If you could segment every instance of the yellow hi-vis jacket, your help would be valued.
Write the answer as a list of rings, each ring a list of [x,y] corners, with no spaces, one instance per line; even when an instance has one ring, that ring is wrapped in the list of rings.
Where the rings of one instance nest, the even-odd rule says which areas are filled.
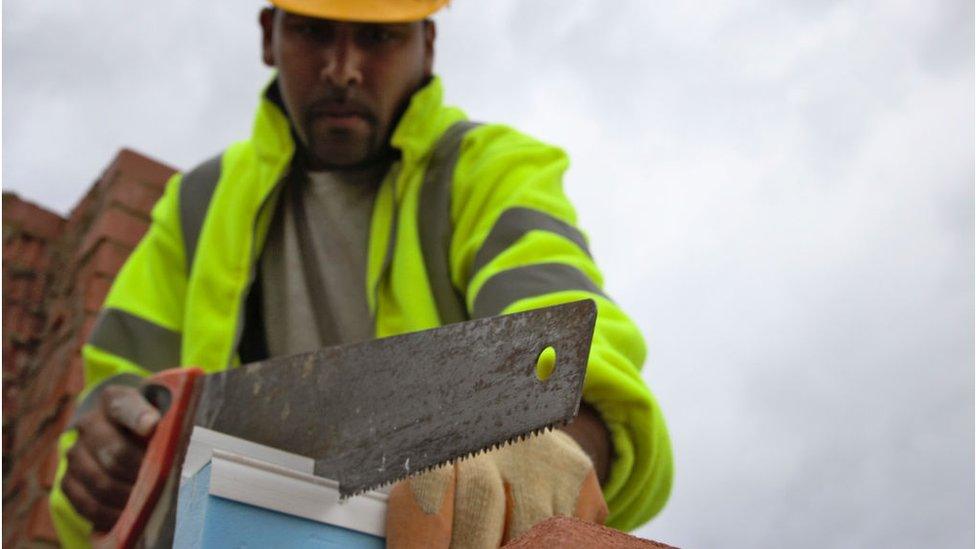
[[[562,190],[562,176],[569,163],[563,151],[500,125],[468,124],[462,111],[442,105],[442,86],[436,77],[414,95],[390,139],[400,155],[379,188],[371,220],[366,287],[377,338],[426,329],[452,321],[520,311],[587,298],[597,301],[598,315],[582,398],[599,412],[611,432],[614,455],[609,477],[603,488],[610,512],[607,524],[626,531],[644,523],[664,506],[672,481],[671,447],[662,414],[640,375],[646,347],[636,326],[601,289],[602,278],[575,223],[577,215]],[[279,184],[292,164],[295,143],[274,82],[263,95],[250,136],[189,173],[174,175],[153,211],[151,228],[118,274],[88,343],[83,349],[86,387],[82,400],[107,382],[143,377],[166,368],[192,364],[212,373],[237,366],[247,298],[276,202]],[[67,465],[63,456],[78,436],[70,429],[60,439],[61,461],[50,504],[56,527],[66,545],[85,545],[92,527],[73,510],[59,486]]]

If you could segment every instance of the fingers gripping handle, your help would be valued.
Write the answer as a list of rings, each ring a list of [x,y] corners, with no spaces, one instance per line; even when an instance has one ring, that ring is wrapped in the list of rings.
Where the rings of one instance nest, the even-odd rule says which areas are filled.
[[[167,479],[171,472],[186,437],[195,404],[195,385],[204,372],[198,368],[177,368],[162,372],[149,378],[143,392],[151,402],[159,408],[162,415],[150,440],[135,483],[121,516],[109,532],[103,535],[94,535],[92,541],[95,548],[100,549],[133,547],[140,536],[155,508]]]

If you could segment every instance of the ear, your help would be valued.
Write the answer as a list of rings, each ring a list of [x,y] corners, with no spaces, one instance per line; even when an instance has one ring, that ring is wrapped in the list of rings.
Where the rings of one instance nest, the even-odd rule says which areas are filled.
[[[276,13],[276,9],[271,7],[267,7],[262,9],[259,15],[259,21],[262,31],[262,57],[263,61],[267,66],[272,67],[276,64],[273,51],[273,39],[274,21]]]
[[[424,19],[423,24],[425,59],[424,64],[424,75],[428,78],[433,75],[434,49],[434,45],[436,37],[436,25],[434,21],[430,19]]]

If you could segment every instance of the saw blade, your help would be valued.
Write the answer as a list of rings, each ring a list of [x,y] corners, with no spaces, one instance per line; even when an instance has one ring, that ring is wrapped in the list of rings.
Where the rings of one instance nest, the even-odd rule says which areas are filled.
[[[272,359],[207,376],[200,397],[194,424],[315,459],[315,475],[338,480],[343,498],[570,421],[577,414],[596,315],[595,302],[586,300],[519,313],[463,322],[434,329],[354,344],[327,348],[312,353]],[[555,368],[549,377],[541,381],[536,372],[537,359],[548,346],[555,350]]]

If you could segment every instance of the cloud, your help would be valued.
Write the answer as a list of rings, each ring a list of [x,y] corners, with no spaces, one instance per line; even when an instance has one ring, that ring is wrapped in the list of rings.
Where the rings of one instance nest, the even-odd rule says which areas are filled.
[[[495,0],[490,3],[456,2],[439,20],[437,66],[447,85],[447,98],[481,120],[505,122],[566,148],[573,158],[566,184],[612,293],[647,334],[650,352],[644,375],[665,410],[675,445],[677,474],[672,500],[661,516],[637,533],[688,547],[969,546],[973,537],[973,179],[973,4],[958,1],[782,2],[617,3]],[[119,146],[129,145],[186,168],[247,134],[255,99],[268,73],[257,57],[256,2],[173,3],[153,7],[100,0],[78,7],[50,1],[4,4],[4,186],[64,211],[74,203]]]

